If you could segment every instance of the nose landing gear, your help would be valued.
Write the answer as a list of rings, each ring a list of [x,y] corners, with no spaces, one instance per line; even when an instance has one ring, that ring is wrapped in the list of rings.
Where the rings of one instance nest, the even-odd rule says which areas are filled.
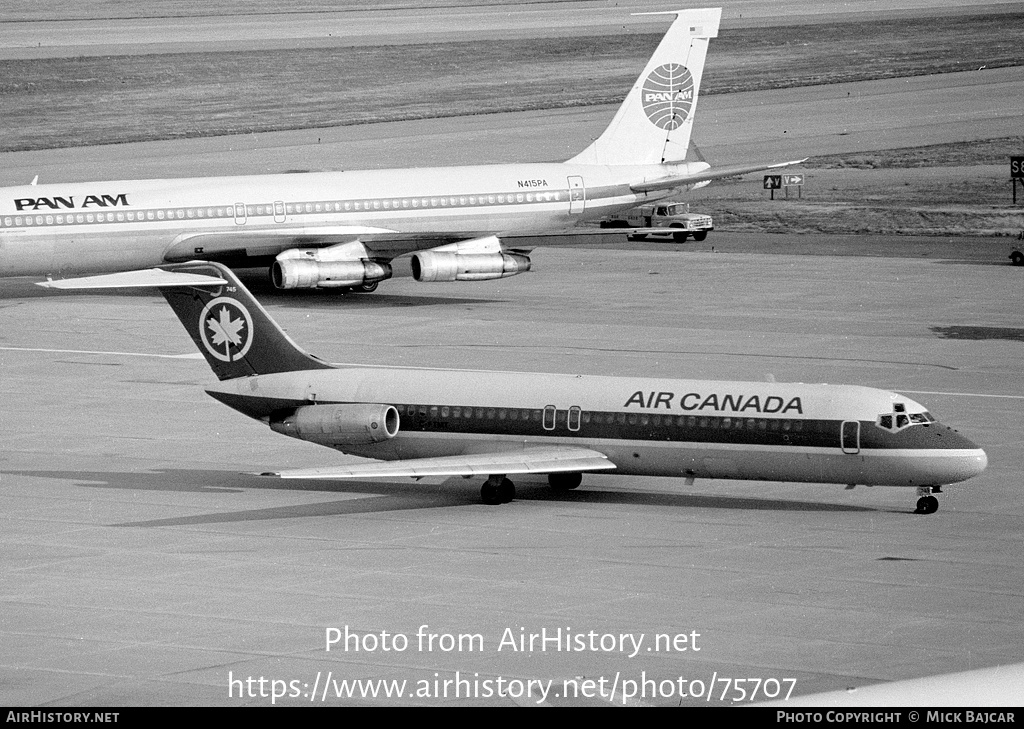
[[[931,494],[941,493],[941,486],[922,486],[917,488],[919,497],[914,514],[931,514],[938,510],[938,500]]]

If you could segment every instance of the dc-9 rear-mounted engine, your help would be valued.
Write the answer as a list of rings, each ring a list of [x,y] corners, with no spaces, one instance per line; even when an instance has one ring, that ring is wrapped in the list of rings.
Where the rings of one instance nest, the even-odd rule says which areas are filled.
[[[326,445],[363,445],[381,442],[395,437],[399,433],[400,417],[395,406],[380,404],[318,404],[302,406],[284,416],[272,418],[269,423],[272,430],[285,435]]]

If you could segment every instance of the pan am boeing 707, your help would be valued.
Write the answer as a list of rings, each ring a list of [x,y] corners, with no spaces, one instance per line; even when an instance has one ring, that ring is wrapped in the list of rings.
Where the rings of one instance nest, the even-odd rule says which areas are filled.
[[[330,288],[370,292],[392,275],[391,259],[412,252],[412,272],[418,281],[488,280],[509,277],[530,270],[529,251],[502,243],[516,235],[542,236],[564,234],[579,224],[727,176],[788,165],[796,162],[713,169],[705,162],[686,159],[709,38],[717,37],[721,8],[680,11],[606,131],[585,150],[566,162],[201,178],[30,185],[0,190],[0,276],[65,276],[144,268],[172,262],[213,259],[234,267],[268,266],[277,288]]]
[[[575,489],[585,472],[614,470],[623,474],[698,478],[878,485],[916,488],[918,514],[935,512],[939,487],[980,474],[988,464],[985,451],[935,418],[923,406],[899,394],[861,386],[679,380],[370,366],[333,366],[304,352],[281,330],[229,269],[218,263],[196,262],[152,270],[40,283],[51,288],[159,287],[221,383],[206,391],[220,402],[266,424],[276,432],[374,460],[332,468],[285,471],[275,474],[284,478],[336,479],[385,477],[486,476],[481,495],[488,505],[511,501],[515,492],[509,474],[544,473],[555,489]]]

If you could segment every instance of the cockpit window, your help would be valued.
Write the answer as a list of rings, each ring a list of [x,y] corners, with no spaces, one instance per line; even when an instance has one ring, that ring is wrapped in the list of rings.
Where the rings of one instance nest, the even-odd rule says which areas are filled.
[[[905,404],[901,403],[895,403],[893,407],[893,413],[880,414],[876,421],[876,426],[884,430],[891,431],[898,431],[914,425],[927,425],[936,421],[934,417],[928,412],[915,413],[907,413]]]

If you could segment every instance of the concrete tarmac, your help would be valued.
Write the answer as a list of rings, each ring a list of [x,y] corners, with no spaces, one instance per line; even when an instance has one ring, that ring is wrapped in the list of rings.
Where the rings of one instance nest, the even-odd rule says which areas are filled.
[[[295,694],[274,701],[295,704],[707,704],[679,694],[680,681],[761,677],[770,692],[806,693],[1020,661],[1024,633],[1019,617],[1024,577],[1016,555],[1024,509],[1016,495],[1024,465],[1019,318],[1011,305],[1020,289],[1020,269],[944,258],[834,257],[715,251],[651,244],[538,249],[535,272],[503,281],[425,285],[397,278],[369,296],[271,295],[257,278],[251,282],[288,333],[311,351],[332,361],[650,376],[851,383],[903,390],[986,448],[991,466],[977,479],[947,488],[936,515],[915,516],[913,490],[782,484],[587,476],[580,490],[558,496],[537,479],[517,478],[518,499],[499,508],[481,505],[477,482],[280,482],[250,472],[337,463],[346,456],[279,436],[203,394],[213,377],[163,300],[149,295],[58,295],[15,279],[0,291],[0,388],[5,416],[0,424],[3,569],[0,704],[42,706],[211,705],[270,704],[272,689]],[[518,650],[520,637],[560,630],[611,639],[578,650]],[[405,681],[405,697],[338,698],[342,679]],[[565,693],[577,677],[606,682],[604,698]],[[669,681],[653,695],[629,697],[630,683],[646,678]],[[354,642],[325,649],[328,630],[348,628]],[[546,697],[526,693],[528,679],[553,682]],[[712,705],[739,697],[718,680]],[[616,642],[622,634],[646,641],[639,650]],[[672,648],[651,642],[672,635]]]

